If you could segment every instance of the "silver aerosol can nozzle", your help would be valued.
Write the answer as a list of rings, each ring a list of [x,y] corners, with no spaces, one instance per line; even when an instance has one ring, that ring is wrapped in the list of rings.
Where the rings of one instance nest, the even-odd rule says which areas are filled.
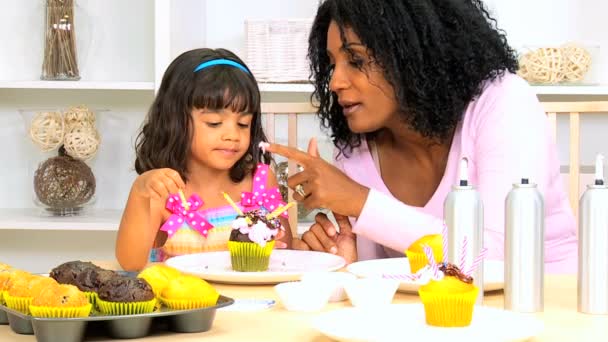
[[[448,231],[448,254],[445,258],[448,262],[452,263],[460,267],[463,260],[467,269],[473,264],[473,260],[479,255],[483,247],[483,207],[480,196],[473,186],[470,184],[468,174],[468,159],[462,158],[460,162],[458,178],[450,193],[448,193],[444,202],[444,218]],[[481,262],[474,272],[470,275],[474,278],[474,283],[479,289],[479,295],[477,299],[477,304],[483,303],[483,262]],[[465,236],[467,242],[465,251],[462,246]],[[464,252],[464,260],[462,257]]]
[[[468,186],[468,159],[463,157],[460,161],[459,166],[459,185],[462,186]]]
[[[604,156],[597,154],[596,159],[594,184],[588,185],[580,200],[580,205],[578,235],[578,271],[577,280],[578,312],[593,314],[608,314],[608,252],[608,196],[608,187],[604,184],[603,165]]]
[[[515,183],[506,198],[505,203],[504,278],[504,309],[520,312],[536,312],[543,311],[544,303],[544,205],[542,196],[538,190],[536,184],[530,182],[527,177],[522,177],[519,183]]]
[[[604,159],[603,155],[599,154],[596,156],[595,167],[595,185],[604,185],[604,172],[603,163]]]

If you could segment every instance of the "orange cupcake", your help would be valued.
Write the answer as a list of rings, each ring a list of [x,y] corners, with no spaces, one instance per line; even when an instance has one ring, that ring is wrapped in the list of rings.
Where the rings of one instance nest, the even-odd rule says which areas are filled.
[[[29,306],[31,305],[33,298],[39,294],[44,289],[49,286],[57,285],[57,282],[51,278],[26,274],[20,277],[18,276],[12,279],[10,286],[4,295],[4,298],[8,307],[26,314],[29,314]]]
[[[46,287],[42,290],[34,297],[30,306],[31,315],[38,317],[53,318],[64,318],[87,317],[90,313],[92,307],[86,295],[75,286],[71,285],[54,284]]]

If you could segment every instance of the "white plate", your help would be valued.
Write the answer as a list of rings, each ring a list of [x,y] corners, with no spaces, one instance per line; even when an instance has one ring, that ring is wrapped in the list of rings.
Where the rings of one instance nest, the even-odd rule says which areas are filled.
[[[358,262],[350,264],[346,269],[359,277],[367,278],[368,277],[381,277],[385,274],[410,274],[410,267],[407,258],[387,258],[383,259],[377,259]],[[491,291],[503,289],[504,283],[504,264],[502,261],[488,260],[484,262],[484,291]],[[417,293],[419,284],[413,281],[404,280],[400,282],[399,291],[406,292]]]
[[[357,341],[463,341],[471,342],[484,341],[513,341],[526,340],[539,334],[543,328],[542,322],[532,316],[481,306],[474,307],[473,319],[470,326],[459,328],[448,328],[434,327],[426,325],[423,304],[398,304],[369,308],[348,308],[340,309],[321,314],[313,319],[312,326],[323,334],[335,340],[352,342]]]
[[[272,253],[270,259],[269,269],[264,272],[238,272],[232,270],[229,252],[227,251],[202,253],[185,255],[171,258],[166,261],[167,264],[183,272],[195,275],[209,281],[234,284],[274,284],[287,281],[299,280],[302,275],[307,272],[334,271],[343,267],[345,263],[344,258],[331,254],[318,252],[275,249]]]

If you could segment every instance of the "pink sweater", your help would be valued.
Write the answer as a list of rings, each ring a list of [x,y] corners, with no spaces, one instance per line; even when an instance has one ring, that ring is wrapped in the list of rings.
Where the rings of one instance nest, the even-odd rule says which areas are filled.
[[[439,185],[432,197],[424,207],[413,207],[395,199],[387,188],[374,164],[368,145],[365,141],[347,157],[341,156],[335,160],[335,165],[357,182],[371,189],[360,216],[350,221],[357,236],[358,256],[360,260],[399,256],[403,256],[403,251],[413,242],[424,235],[440,233],[443,225],[443,202],[451,187],[457,181],[459,160],[463,157],[468,158],[470,183],[474,185],[480,193],[484,207],[484,244],[489,250],[488,259],[504,259],[504,217],[505,197],[515,183],[523,176],[528,176],[531,182],[537,183],[545,201],[545,270],[550,273],[574,273],[576,269],[577,247],[575,220],[562,184],[555,144],[551,136],[545,113],[530,86],[517,75],[509,74],[486,84],[479,98],[470,103],[454,135],[445,172]]]

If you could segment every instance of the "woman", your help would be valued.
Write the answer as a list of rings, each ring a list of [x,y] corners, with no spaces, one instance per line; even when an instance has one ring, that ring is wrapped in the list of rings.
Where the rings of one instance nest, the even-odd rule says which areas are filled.
[[[309,39],[309,56],[322,125],[330,131],[336,152],[333,166],[314,155],[316,148],[313,141],[307,154],[273,144],[268,150],[298,161],[306,170],[291,177],[287,184],[298,192],[295,198],[309,208],[326,207],[336,215],[340,234],[325,215],[317,215],[315,223],[302,239],[294,241],[294,247],[338,253],[349,261],[398,256],[413,242],[424,235],[440,233],[443,222],[443,200],[457,179],[458,161],[465,156],[469,162],[469,179],[479,190],[484,206],[484,245],[489,248],[489,259],[503,259],[504,233],[504,200],[513,183],[524,176],[537,183],[545,199],[546,225],[546,268],[548,272],[574,272],[576,263],[575,221],[561,182],[556,152],[543,110],[530,86],[516,75],[517,63],[515,54],[479,0],[325,0],[319,7]]]

